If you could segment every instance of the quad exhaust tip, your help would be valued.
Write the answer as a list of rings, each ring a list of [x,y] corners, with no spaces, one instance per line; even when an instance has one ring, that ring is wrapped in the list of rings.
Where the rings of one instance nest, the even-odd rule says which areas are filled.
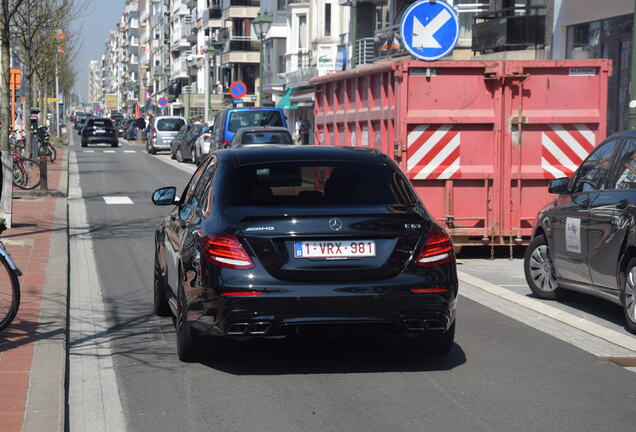
[[[227,334],[230,335],[263,335],[267,333],[271,327],[271,323],[267,322],[255,322],[253,323],[236,323],[232,324],[228,327]]]
[[[442,321],[437,319],[410,319],[404,319],[403,322],[406,328],[411,331],[439,330],[444,330],[445,327]]]

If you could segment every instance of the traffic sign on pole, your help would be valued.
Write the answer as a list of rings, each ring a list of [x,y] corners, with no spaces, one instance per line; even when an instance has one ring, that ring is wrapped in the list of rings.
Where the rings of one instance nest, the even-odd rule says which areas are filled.
[[[158,105],[161,109],[165,109],[167,107],[168,103],[168,101],[166,97],[164,95],[157,100]]]
[[[244,97],[247,93],[247,87],[245,83],[241,81],[234,81],[230,86],[230,93],[233,99],[240,99]]]
[[[419,60],[434,61],[445,57],[454,49],[459,37],[459,17],[454,8],[442,0],[420,0],[409,7],[403,15],[401,22],[400,29],[403,43],[408,52]]]

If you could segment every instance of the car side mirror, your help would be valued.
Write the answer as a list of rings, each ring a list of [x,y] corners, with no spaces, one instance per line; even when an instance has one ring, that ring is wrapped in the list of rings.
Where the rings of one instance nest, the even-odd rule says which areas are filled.
[[[152,201],[155,205],[160,206],[164,206],[175,205],[179,203],[179,199],[176,195],[176,188],[172,186],[157,189],[152,196]]]
[[[548,187],[548,192],[552,194],[564,194],[569,192],[568,188],[569,182],[569,178],[564,177],[562,178],[554,179],[549,182]]]

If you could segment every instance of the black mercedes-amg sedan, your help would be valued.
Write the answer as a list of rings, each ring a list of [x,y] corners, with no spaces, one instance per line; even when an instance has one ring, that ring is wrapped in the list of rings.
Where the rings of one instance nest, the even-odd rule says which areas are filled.
[[[390,158],[374,150],[314,146],[292,147],[273,146],[222,150],[212,153],[198,168],[179,198],[174,187],[162,187],[151,196],[154,204],[173,207],[155,232],[154,305],[157,315],[176,317],[178,355],[183,362],[199,359],[201,343],[214,344],[217,337],[244,339],[343,333],[392,332],[402,336],[407,349],[435,354],[446,354],[453,345],[458,286],[452,240],[430,217],[405,176]]]

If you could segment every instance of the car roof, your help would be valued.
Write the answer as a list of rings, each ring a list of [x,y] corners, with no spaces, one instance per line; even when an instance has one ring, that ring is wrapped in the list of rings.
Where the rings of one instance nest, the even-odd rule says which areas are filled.
[[[105,117],[92,117],[88,119],[91,120],[109,120],[109,121],[112,119]]]
[[[625,131],[620,131],[613,134],[607,138],[605,139],[607,140],[611,139],[624,138],[631,138],[636,139],[636,130],[623,130]]]
[[[236,111],[266,111],[264,110],[271,111],[277,111],[281,112],[283,111],[279,108],[273,107],[244,107],[240,108],[230,108],[226,109],[227,112]]]
[[[388,162],[388,157],[375,149],[352,147],[312,146],[289,146],[271,145],[273,146],[239,147],[217,151],[216,153],[220,160],[232,160],[236,166],[250,165],[266,163],[297,162],[350,162],[374,164],[384,164]]]
[[[252,126],[254,127],[248,127],[240,128],[237,130],[237,134],[247,133],[250,132],[271,131],[282,131],[290,133],[288,129],[283,127],[272,127],[260,126],[256,127]]]

